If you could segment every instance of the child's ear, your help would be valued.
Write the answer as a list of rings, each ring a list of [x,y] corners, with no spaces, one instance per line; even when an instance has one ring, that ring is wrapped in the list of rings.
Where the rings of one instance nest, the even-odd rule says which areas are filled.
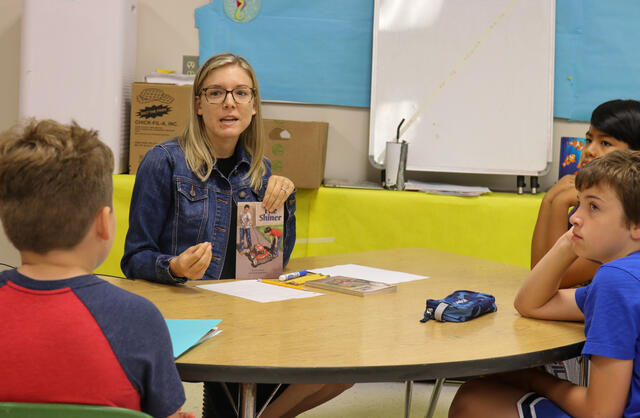
[[[110,227],[110,221],[112,208],[106,206],[102,207],[96,216],[95,220],[96,232],[101,239],[106,240],[110,240],[113,232]]]
[[[640,223],[631,223],[631,229],[630,227],[631,235],[632,239],[636,240],[640,240]]]

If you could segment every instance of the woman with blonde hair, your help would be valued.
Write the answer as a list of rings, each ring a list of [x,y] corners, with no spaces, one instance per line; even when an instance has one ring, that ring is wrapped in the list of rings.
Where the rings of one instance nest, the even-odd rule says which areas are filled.
[[[285,219],[283,238],[284,265],[288,262],[295,243],[295,186],[289,178],[272,174],[270,162],[264,156],[264,139],[259,88],[254,70],[244,58],[228,53],[211,56],[198,70],[193,84],[190,117],[182,136],[157,145],[147,152],[138,169],[131,201],[129,224],[121,266],[125,276],[169,284],[183,283],[188,280],[235,278],[237,208],[240,203],[261,201],[265,209],[272,210],[284,204]],[[262,417],[279,416],[294,416],[339,394],[351,385],[320,385],[282,385],[276,398],[263,412]],[[237,397],[238,384],[205,383],[205,416],[233,416],[233,407],[228,403],[227,389]],[[271,385],[258,385],[258,402],[271,396]]]
[[[147,152],[138,169],[131,202],[129,227],[121,267],[127,276],[163,283],[174,284],[196,279],[226,279],[235,277],[235,238],[237,205],[242,202],[261,201],[266,209],[271,210],[285,203],[284,264],[288,261],[295,242],[295,211],[296,207],[294,183],[286,177],[272,175],[269,161],[264,156],[264,144],[259,89],[254,71],[244,58],[230,54],[219,54],[208,59],[197,72],[193,87],[190,117],[182,136],[157,145]]]

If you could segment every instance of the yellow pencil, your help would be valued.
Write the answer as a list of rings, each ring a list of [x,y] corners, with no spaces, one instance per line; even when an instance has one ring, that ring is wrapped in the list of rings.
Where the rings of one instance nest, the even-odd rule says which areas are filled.
[[[262,282],[265,283],[292,288],[300,290],[302,290],[302,287],[300,286],[293,285],[277,280],[265,279],[261,279]]]

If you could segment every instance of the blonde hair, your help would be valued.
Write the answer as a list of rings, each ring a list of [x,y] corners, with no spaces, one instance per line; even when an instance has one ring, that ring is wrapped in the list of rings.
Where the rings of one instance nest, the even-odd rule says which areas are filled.
[[[265,139],[262,126],[261,101],[257,78],[254,71],[248,62],[242,57],[229,53],[222,53],[211,57],[199,68],[195,76],[190,105],[190,117],[183,133],[179,138],[179,143],[184,152],[187,165],[202,181],[206,181],[210,176],[216,161],[210,141],[208,137],[202,116],[198,115],[196,109],[196,98],[200,96],[203,83],[210,72],[218,68],[229,65],[235,65],[245,70],[252,80],[254,92],[254,102],[256,112],[247,128],[240,135],[239,140],[243,147],[251,156],[251,164],[247,176],[250,180],[250,186],[256,191],[262,188],[262,178],[266,172],[266,166],[263,160]]]
[[[112,176],[114,165],[113,155],[110,149],[98,139],[97,132],[83,129],[74,122],[69,126],[50,120],[38,121],[31,119],[13,127],[0,135],[0,215],[7,237],[19,251],[31,251],[41,254],[57,249],[71,249],[82,241],[99,211],[105,206],[112,207]]]

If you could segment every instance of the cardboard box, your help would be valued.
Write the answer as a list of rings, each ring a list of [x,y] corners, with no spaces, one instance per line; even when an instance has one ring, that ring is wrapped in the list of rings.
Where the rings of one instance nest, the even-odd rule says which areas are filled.
[[[292,180],[297,188],[317,188],[322,184],[325,166],[328,129],[328,122],[307,122],[263,119],[264,128],[267,139],[265,154],[271,161],[273,174],[285,176]]]
[[[137,82],[132,84],[130,137],[129,172],[135,174],[140,163],[147,151],[155,145],[175,137],[181,134],[189,117],[189,105],[192,87],[191,85],[181,85]]]

